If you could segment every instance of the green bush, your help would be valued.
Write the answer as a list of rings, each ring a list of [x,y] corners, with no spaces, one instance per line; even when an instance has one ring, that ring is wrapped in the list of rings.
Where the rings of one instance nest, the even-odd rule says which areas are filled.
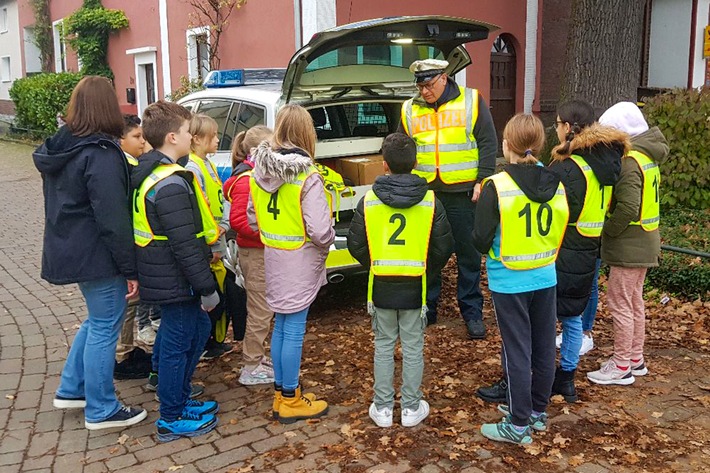
[[[703,91],[680,89],[676,90],[647,99],[643,109],[650,126],[658,126],[668,141],[670,148],[669,158],[665,163],[661,163],[662,183],[661,204],[672,207],[685,207],[697,209],[704,209],[710,207],[710,157],[707,152],[710,141],[710,90]]]
[[[191,93],[202,90],[205,88],[202,84],[202,80],[198,78],[192,80],[185,76],[181,76],[179,80],[180,82],[179,87],[166,96],[167,100],[174,102]]]
[[[56,132],[57,128],[56,118],[58,113],[64,113],[72,92],[74,88],[82,77],[80,73],[43,73],[14,81],[9,93],[16,106],[16,128],[37,136],[48,136]]]
[[[660,266],[652,269],[648,272],[647,283],[655,288],[675,294],[679,294],[689,298],[699,298],[710,301],[710,259],[662,250]],[[660,230],[663,244],[702,252],[710,254],[710,209],[698,210],[673,208],[663,210],[661,216],[661,223]]]

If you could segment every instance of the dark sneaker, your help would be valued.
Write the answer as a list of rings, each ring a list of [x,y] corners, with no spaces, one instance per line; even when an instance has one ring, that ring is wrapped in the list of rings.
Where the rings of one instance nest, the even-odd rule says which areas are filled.
[[[82,409],[86,407],[86,402],[85,398],[71,398],[65,397],[55,394],[53,402],[53,407],[61,409],[75,409],[82,408]]]
[[[199,385],[191,385],[191,388],[190,399],[193,399],[200,396],[205,393],[204,392],[204,387]],[[157,383],[156,386],[155,391],[156,389],[155,400],[160,403],[160,400],[157,393]],[[156,374],[156,378],[157,380],[157,376]]]
[[[186,403],[183,413],[188,412],[199,416],[203,416],[207,414],[215,414],[219,411],[219,407],[217,401],[197,401],[189,399]]]
[[[522,432],[516,430],[515,426],[507,420],[504,420],[496,424],[483,424],[480,430],[482,435],[487,438],[495,441],[512,443],[522,445],[528,444],[532,443],[531,430],[530,426],[526,426]]]
[[[507,403],[507,395],[508,385],[506,380],[502,377],[499,381],[492,385],[487,387],[482,387],[478,389],[476,395],[480,398],[487,402],[502,404]]]
[[[118,380],[135,379],[140,379],[147,378],[151,371],[152,366],[150,358],[141,348],[136,348],[129,353],[126,359],[115,364],[113,377]]]
[[[200,416],[187,412],[183,412],[183,415],[176,420],[171,422],[167,422],[161,419],[155,422],[158,432],[158,440],[161,442],[168,442],[183,437],[193,437],[205,434],[213,430],[217,425],[217,418],[212,414],[208,414],[204,416]]]
[[[148,376],[148,381],[145,387],[146,387],[147,390],[155,392],[157,391],[158,383],[158,373],[153,371],[151,371]]]
[[[486,329],[484,324],[482,320],[471,320],[466,322],[467,332],[469,339],[484,339],[486,336]]]
[[[234,347],[230,344],[226,343],[220,343],[217,342],[213,343],[208,343],[208,345],[201,355],[200,360],[205,361],[213,360],[233,351]]]
[[[122,406],[117,413],[103,421],[97,422],[93,422],[85,421],[85,427],[90,430],[96,430],[112,428],[124,428],[135,424],[143,420],[147,417],[147,413],[144,409],[139,409]]]
[[[227,354],[233,352],[234,348],[235,347],[231,344],[227,343],[219,343],[219,345],[218,345],[222,352],[222,356]]]

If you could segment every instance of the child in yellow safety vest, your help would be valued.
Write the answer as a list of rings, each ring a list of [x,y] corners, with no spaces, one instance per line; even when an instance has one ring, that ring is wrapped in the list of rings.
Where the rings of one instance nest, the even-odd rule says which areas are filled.
[[[454,249],[454,237],[443,206],[428,188],[427,181],[411,172],[416,165],[416,145],[413,139],[402,133],[395,133],[386,137],[382,147],[385,175],[377,178],[371,189],[359,202],[347,237],[349,252],[364,266],[370,268],[368,303],[375,339],[374,370],[374,399],[369,409],[369,417],[380,427],[392,426],[395,395],[393,384],[394,370],[394,351],[398,337],[401,343],[403,359],[401,397],[401,424],[406,427],[414,427],[429,415],[429,406],[420,389],[423,372],[424,331],[427,325],[426,304],[427,275],[437,275],[445,265]]]
[[[559,178],[536,159],[545,144],[545,130],[539,119],[531,115],[518,114],[508,122],[503,133],[503,153],[509,163],[504,171],[484,180],[477,207],[472,241],[481,254],[487,254],[487,269],[494,310],[502,338],[503,364],[508,386],[508,403],[497,408],[506,415],[500,423],[482,425],[481,433],[491,440],[523,444],[532,443],[531,429],[542,431],[547,427],[547,410],[555,372],[556,279],[555,262],[568,220],[569,212],[564,189]]]
[[[229,230],[229,202],[224,200],[221,181],[215,167],[207,156],[217,151],[219,143],[218,128],[217,122],[209,116],[202,114],[195,114],[190,122],[190,132],[192,136],[191,152],[187,158],[183,158],[177,162],[194,173],[204,193],[211,210],[212,214],[219,226],[220,237],[211,247],[213,257],[211,263],[211,267],[219,285],[221,296],[221,303],[214,310],[209,313],[212,324],[212,331],[200,359],[207,360],[217,358],[233,351],[233,346],[225,341],[228,323],[225,304],[225,280],[227,273],[221,259],[226,250],[226,242],[224,234]]]

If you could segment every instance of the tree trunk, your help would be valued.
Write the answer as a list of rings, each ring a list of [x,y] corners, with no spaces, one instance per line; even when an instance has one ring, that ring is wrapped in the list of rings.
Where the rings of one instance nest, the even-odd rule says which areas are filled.
[[[636,102],[641,70],[641,56],[643,40],[643,22],[646,0],[574,0],[567,44],[566,61],[559,102],[575,99],[587,100],[600,113],[615,103],[621,101],[629,101]]]

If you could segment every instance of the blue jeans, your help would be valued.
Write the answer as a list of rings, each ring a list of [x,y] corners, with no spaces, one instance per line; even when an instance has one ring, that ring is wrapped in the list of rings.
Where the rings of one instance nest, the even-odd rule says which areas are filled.
[[[579,362],[579,353],[582,343],[582,318],[579,316],[572,316],[568,317],[558,317],[562,325],[562,343],[560,349],[560,367],[565,371],[572,371],[576,369]]]
[[[160,344],[154,345],[160,353],[158,371],[159,376],[158,393],[160,400],[160,418],[167,422],[172,422],[180,416],[189,397],[191,389],[191,380],[211,329],[211,325],[208,315],[201,309],[199,299],[192,301],[161,305],[161,325],[159,330]]]
[[[271,353],[274,370],[274,381],[276,386],[282,386],[285,391],[295,390],[299,385],[299,373],[302,355],[303,344],[309,307],[298,312],[289,314],[275,313],[275,320],[271,343]]]
[[[62,372],[60,384],[55,394],[68,398],[86,398],[85,419],[89,422],[101,422],[113,416],[122,407],[117,399],[113,382],[113,374],[117,341],[122,327],[123,317],[127,304],[125,297],[127,293],[127,282],[122,276],[108,278],[79,283],[79,287],[86,301],[88,316],[81,326],[74,339]]]
[[[595,272],[590,298],[586,307],[582,315],[582,327],[585,332],[592,330],[594,323],[597,310],[599,294],[598,285],[599,274],[601,263],[601,259],[597,258]]]
[[[459,308],[464,321],[482,320],[483,297],[480,287],[480,277],[481,255],[474,246],[471,237],[474,225],[475,205],[471,200],[471,192],[437,192],[436,196],[445,208],[455,241],[455,251],[457,258],[458,271],[457,284],[457,296]],[[427,291],[427,317],[430,322],[435,322],[438,300],[441,290],[441,274],[428,278]]]

